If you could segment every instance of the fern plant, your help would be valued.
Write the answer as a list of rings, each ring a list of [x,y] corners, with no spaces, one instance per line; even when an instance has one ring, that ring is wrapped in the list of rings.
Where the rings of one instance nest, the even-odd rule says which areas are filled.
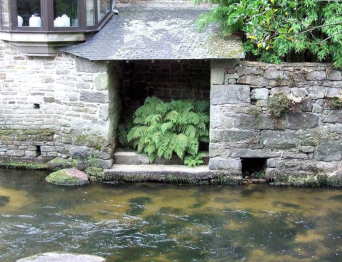
[[[183,159],[186,154],[194,157],[198,157],[199,146],[200,142],[209,142],[209,102],[205,101],[183,100],[176,100],[169,102],[164,102],[156,97],[148,97],[145,101],[144,105],[137,109],[134,115],[134,126],[129,132],[127,136],[128,141],[132,141],[133,145],[137,149],[139,153],[143,152],[147,154],[151,163],[157,157],[170,159],[175,152],[179,158]]]
[[[203,160],[201,159],[205,156],[203,155],[205,154],[201,153],[194,156],[189,156],[185,157],[184,163],[189,166],[192,167],[193,167],[203,164]]]

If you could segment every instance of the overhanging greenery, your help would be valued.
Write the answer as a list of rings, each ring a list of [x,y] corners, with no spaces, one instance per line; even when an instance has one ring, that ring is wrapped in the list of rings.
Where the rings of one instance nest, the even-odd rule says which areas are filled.
[[[289,55],[295,53],[296,58],[300,57],[302,61],[306,61],[308,56],[314,60],[321,61],[326,61],[333,60],[336,67],[342,67],[342,3],[337,0],[326,1],[318,0],[192,0],[197,4],[204,2],[212,4],[217,4],[213,10],[201,16],[198,22],[200,29],[212,22],[220,23],[223,35],[239,33],[243,32],[245,41],[245,50],[255,56],[261,61],[277,63],[288,59]]]

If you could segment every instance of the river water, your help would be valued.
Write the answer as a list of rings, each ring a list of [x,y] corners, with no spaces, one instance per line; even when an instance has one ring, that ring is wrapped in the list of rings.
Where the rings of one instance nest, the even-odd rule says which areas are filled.
[[[46,173],[26,171],[0,170],[0,261],[5,262],[43,252],[57,251],[93,254],[105,257],[110,261],[282,261],[342,261],[342,190],[327,188],[301,188],[273,187],[265,185],[232,186],[201,186],[150,184],[141,183],[135,184],[109,185],[94,183],[87,187],[69,188],[50,185],[45,182]]]

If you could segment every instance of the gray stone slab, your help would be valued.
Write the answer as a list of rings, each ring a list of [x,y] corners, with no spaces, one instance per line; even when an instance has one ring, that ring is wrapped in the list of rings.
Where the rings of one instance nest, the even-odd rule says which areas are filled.
[[[230,158],[214,157],[209,160],[209,169],[212,170],[225,170],[230,171],[228,170],[241,171],[242,166],[241,161],[241,160],[237,158]]]
[[[250,87],[247,85],[213,85],[211,88],[211,93],[210,97],[211,105],[226,104],[246,103],[250,103]]]
[[[290,131],[265,131],[261,133],[261,137],[263,145],[268,148],[283,149],[287,149],[296,147],[296,136],[294,132]]]
[[[210,142],[249,142],[252,140],[257,140],[259,136],[259,133],[254,131],[242,130],[210,130]]]
[[[164,6],[156,7],[137,5],[139,6],[117,7],[120,13],[114,17],[105,25],[103,29],[90,39],[84,43],[63,48],[61,50],[68,53],[91,60],[131,60],[186,59],[213,59],[244,58],[244,52],[242,42],[240,38],[232,35],[225,38],[221,37],[219,33],[219,29],[217,25],[210,25],[204,29],[202,33],[198,32],[196,22],[199,16],[205,12],[210,10],[206,7],[182,7],[182,5],[174,7],[170,7]],[[86,67],[83,71],[90,70]]]
[[[323,118],[323,122],[326,123],[342,123],[342,110],[332,110],[328,115]]]
[[[238,184],[242,178],[237,172],[217,172],[217,170],[211,171],[208,166],[201,166],[192,168],[192,167],[176,165],[115,165],[110,169],[104,170],[104,175],[102,180],[105,182],[116,182],[120,181],[131,182],[148,182],[146,181],[155,182],[182,183],[192,183],[196,184],[203,183],[210,183],[213,181],[229,184]]]
[[[287,128],[294,130],[303,129],[308,129],[317,127],[319,124],[319,115],[311,113],[289,113],[288,118]]]
[[[328,161],[326,162],[334,161],[340,161],[342,158],[342,141],[330,139],[320,139],[318,145],[316,148],[314,156],[315,159],[321,161]]]

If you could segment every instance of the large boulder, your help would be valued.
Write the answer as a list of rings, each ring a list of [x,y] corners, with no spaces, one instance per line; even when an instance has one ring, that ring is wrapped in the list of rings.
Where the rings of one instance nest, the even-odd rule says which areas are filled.
[[[19,262],[62,262],[60,261],[67,262],[104,262],[107,260],[103,258],[98,256],[88,255],[75,254],[69,253],[49,252],[50,253],[45,253],[36,255],[18,260],[16,261]]]
[[[75,169],[63,169],[58,171],[57,171],[50,174],[46,177],[46,181],[53,184],[57,185],[68,186],[79,186],[84,185],[89,183],[89,176],[85,173],[79,170]]]

